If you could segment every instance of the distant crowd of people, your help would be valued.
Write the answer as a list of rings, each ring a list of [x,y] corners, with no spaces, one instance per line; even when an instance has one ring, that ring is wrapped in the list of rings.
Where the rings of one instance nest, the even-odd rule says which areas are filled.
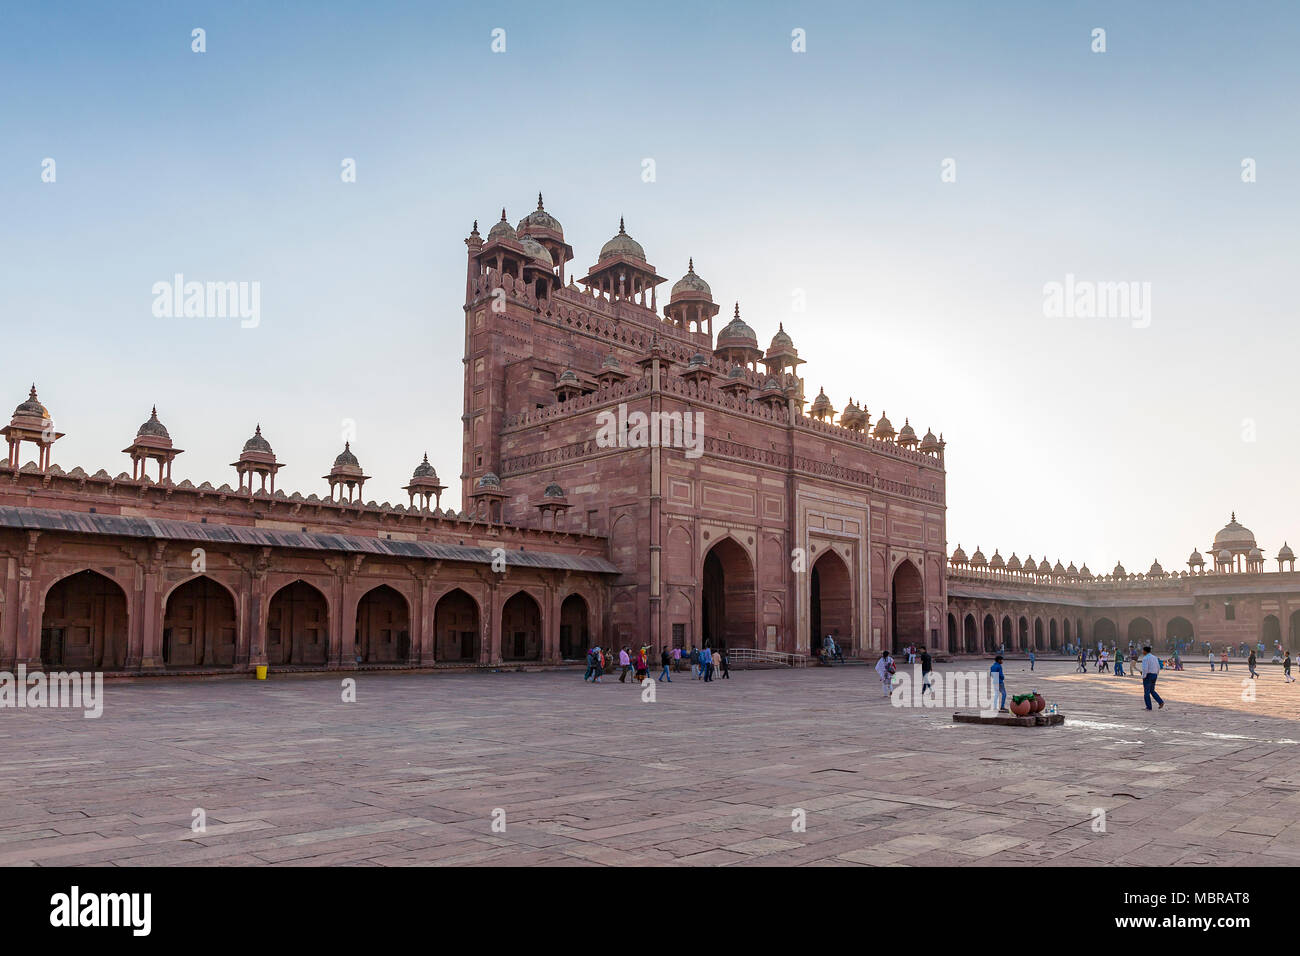
[[[619,670],[619,683],[627,683],[630,676],[634,686],[647,679],[650,663],[655,657],[654,649],[647,645],[635,650],[625,645],[615,654],[612,649],[606,650],[597,645],[587,651],[584,681],[598,683],[603,675],[612,674],[616,666]],[[729,666],[730,660],[725,648],[715,650],[706,645],[701,648],[692,647],[685,652],[679,647],[660,649],[658,656],[661,669],[656,682],[672,682],[671,673],[681,673],[683,661],[689,662],[692,678],[712,683],[717,673],[721,679],[730,679]]]

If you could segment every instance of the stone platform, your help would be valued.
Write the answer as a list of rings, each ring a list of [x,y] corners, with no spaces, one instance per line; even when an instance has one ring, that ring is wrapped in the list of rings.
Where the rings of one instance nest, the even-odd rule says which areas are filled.
[[[1059,712],[1053,714],[1043,713],[1027,715],[1022,717],[1011,714],[1000,714],[988,716],[976,713],[972,714],[958,712],[953,714],[953,721],[959,723],[991,724],[1001,726],[1018,726],[1022,727],[1043,726],[1059,726],[1065,724],[1065,716]]]

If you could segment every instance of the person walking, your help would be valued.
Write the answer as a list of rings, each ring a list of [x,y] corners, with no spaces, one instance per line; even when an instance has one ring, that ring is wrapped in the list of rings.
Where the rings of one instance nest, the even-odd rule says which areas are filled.
[[[631,668],[631,662],[626,645],[619,651],[619,663],[621,670],[619,682],[624,684]]]
[[[593,683],[600,682],[600,678],[605,668],[605,656],[601,647],[598,645],[593,648]]]
[[[1220,670],[1226,672],[1228,669],[1228,650],[1226,647],[1224,654],[1220,655]]]
[[[702,674],[702,680],[705,682],[711,682],[713,673],[713,651],[706,645],[701,651],[700,663]]]
[[[999,712],[1007,712],[1007,693],[1005,683],[1005,674],[1003,666],[1003,656],[999,654],[995,658],[995,662],[990,668],[991,680],[996,679],[997,683],[997,688],[995,692],[995,697],[999,692],[1001,699]]]
[[[1031,672],[1034,671],[1036,658],[1035,653],[1033,649],[1031,649],[1028,654],[1028,658],[1030,665]]]
[[[1087,673],[1087,668],[1086,664],[1087,658],[1087,651],[1086,648],[1080,651],[1077,662],[1076,672]]]
[[[724,646],[719,652],[721,669],[721,679],[729,679],[729,657]]]
[[[1257,668],[1257,659],[1255,650],[1252,648],[1247,661],[1250,679],[1258,679]]]
[[[823,643],[824,659],[829,666],[834,663],[836,647],[833,636],[828,634]]]
[[[595,662],[597,658],[598,648],[594,646],[587,651],[586,660],[586,669],[584,673],[584,682],[592,678],[595,672],[596,666]]]
[[[672,661],[672,656],[666,648],[661,653],[662,674],[657,678],[657,682],[667,681],[671,683],[670,669],[670,665]]]
[[[1285,681],[1286,682],[1294,682],[1295,678],[1291,674],[1291,658],[1289,648],[1285,653],[1285,657],[1282,663]]]
[[[890,695],[892,690],[892,683],[895,666],[888,650],[882,652],[881,656],[875,668],[882,684],[884,695],[887,699]]]
[[[680,673],[681,665],[682,651],[680,647],[674,647],[672,652],[673,662],[673,671]]]
[[[698,679],[699,675],[700,655],[700,651],[696,647],[692,646],[689,656],[691,667],[691,675],[693,679]]]
[[[1105,671],[1109,673],[1109,651],[1103,650],[1099,653],[1098,660],[1097,674]]]
[[[928,648],[923,648],[921,652],[920,659],[922,675],[922,694],[931,689],[933,680],[932,658],[928,651]]]
[[[1145,708],[1150,711],[1152,698],[1156,701],[1161,710],[1164,706],[1164,702],[1155,689],[1156,682],[1160,669],[1160,662],[1151,651],[1150,645],[1143,647],[1142,670]]]
[[[1211,671],[1214,672],[1217,668],[1217,655],[1211,650],[1209,653],[1209,660]]]
[[[1123,666],[1124,660],[1123,650],[1117,647],[1114,668],[1114,676],[1124,676]]]

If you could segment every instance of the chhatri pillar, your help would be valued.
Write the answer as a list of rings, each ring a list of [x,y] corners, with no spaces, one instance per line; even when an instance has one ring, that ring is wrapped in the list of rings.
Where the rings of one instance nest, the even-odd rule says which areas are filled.
[[[147,478],[146,469],[149,459],[158,462],[159,483],[171,483],[172,461],[183,451],[174,447],[168,431],[158,418],[155,405],[152,410],[150,419],[140,426],[134,442],[122,451],[131,457],[133,464],[132,480],[143,480]]]

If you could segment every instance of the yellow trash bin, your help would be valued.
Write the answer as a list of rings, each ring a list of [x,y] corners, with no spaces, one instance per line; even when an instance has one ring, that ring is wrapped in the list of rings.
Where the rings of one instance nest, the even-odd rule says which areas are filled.
[[[255,665],[256,675],[256,680],[263,680],[267,679],[268,665]]]

